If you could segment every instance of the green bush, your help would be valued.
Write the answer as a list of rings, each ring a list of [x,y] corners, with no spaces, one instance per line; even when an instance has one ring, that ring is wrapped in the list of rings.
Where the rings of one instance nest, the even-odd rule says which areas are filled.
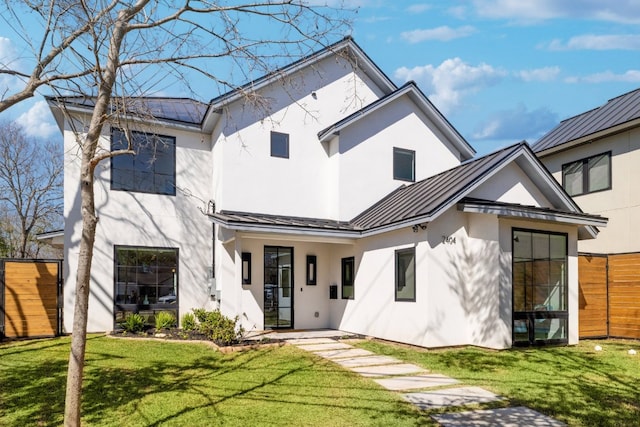
[[[182,329],[185,331],[192,331],[196,329],[197,324],[195,315],[192,313],[187,313],[182,316]]]
[[[156,330],[168,329],[174,326],[176,321],[175,317],[173,313],[169,311],[161,311],[155,315],[155,324]]]
[[[196,313],[194,312],[199,321],[198,327],[198,331],[219,345],[229,345],[240,341],[244,333],[244,329],[238,323],[240,317],[230,318],[222,315],[219,310],[209,311],[198,309],[203,311]]]
[[[125,319],[121,324],[121,325],[126,332],[137,333],[141,332],[144,328],[146,323],[145,319],[139,314],[135,313],[130,313]]]
[[[208,312],[203,308],[197,308],[192,310],[195,316],[199,323],[204,323],[206,320],[207,314]]]

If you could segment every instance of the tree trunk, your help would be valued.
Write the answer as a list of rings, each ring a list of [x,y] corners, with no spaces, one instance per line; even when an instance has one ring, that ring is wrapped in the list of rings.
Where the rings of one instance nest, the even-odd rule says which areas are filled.
[[[85,358],[88,303],[90,292],[90,277],[96,229],[98,219],[95,214],[94,203],[93,174],[93,167],[83,152],[81,175],[82,234],[79,251],[73,326],[68,371],[65,404],[64,426],[80,426],[83,371]]]

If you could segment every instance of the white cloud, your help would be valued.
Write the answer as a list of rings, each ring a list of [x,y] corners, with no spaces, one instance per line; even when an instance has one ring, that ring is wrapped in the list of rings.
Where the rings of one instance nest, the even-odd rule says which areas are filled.
[[[600,83],[615,82],[636,83],[640,82],[640,70],[629,70],[621,74],[616,73],[609,71],[602,72],[580,77],[575,76],[564,79],[568,83]]]
[[[10,39],[4,37],[0,37],[0,68],[10,70],[15,70],[20,71],[22,67],[20,60],[13,43]],[[16,87],[19,86],[20,80],[17,76],[4,75],[0,75],[0,93],[5,94],[14,92]]]
[[[23,127],[27,135],[42,138],[47,138],[57,133],[58,129],[55,123],[46,101],[37,101],[28,111],[20,115],[15,121]]]
[[[552,81],[556,79],[560,73],[560,67],[544,67],[539,69],[523,70],[517,72],[517,76],[521,79],[526,82],[539,81]]]
[[[633,34],[615,35],[596,35],[588,34],[572,37],[565,43],[558,39],[553,40],[548,47],[551,50],[640,50],[640,35]]]
[[[396,70],[394,75],[397,79],[405,81],[414,80],[423,88],[433,103],[445,114],[451,112],[461,105],[464,97],[471,95],[484,88],[495,85],[507,76],[506,72],[483,63],[477,66],[473,66],[464,62],[460,58],[446,59],[440,66],[426,65],[412,68],[402,67]]]
[[[523,105],[520,104],[513,109],[497,112],[491,115],[487,121],[481,123],[473,135],[473,138],[480,140],[494,139],[495,140],[521,140],[525,139],[531,142],[535,141],[545,133],[558,124],[558,119],[557,115],[545,107],[530,111]]]
[[[475,28],[471,26],[465,26],[457,28],[452,28],[448,26],[441,26],[433,29],[421,29],[403,32],[401,33],[401,37],[411,43],[416,43],[428,40],[432,40],[447,41],[459,38],[467,37],[475,32]]]
[[[620,0],[612,1],[590,0],[538,0],[534,1],[512,0],[473,0],[477,14],[483,17],[513,20],[524,23],[558,18],[587,19],[623,23],[640,23],[640,3],[636,0]]]
[[[465,19],[467,15],[467,8],[463,6],[456,6],[448,9],[447,8],[447,13],[455,18],[460,19]]]
[[[425,3],[420,3],[422,4],[416,4],[412,5],[407,8],[407,12],[414,14],[422,13],[432,8],[431,7],[430,5]]]

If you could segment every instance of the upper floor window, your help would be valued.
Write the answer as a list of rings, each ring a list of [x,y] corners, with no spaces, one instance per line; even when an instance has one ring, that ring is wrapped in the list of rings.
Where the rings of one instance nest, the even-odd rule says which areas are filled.
[[[564,189],[572,196],[580,195],[605,190],[611,189],[611,152],[607,152],[566,164],[562,165],[562,180]]]
[[[175,155],[176,151],[176,142],[174,137],[164,136],[131,131],[130,133],[132,140],[132,145],[135,155],[125,154],[116,156],[111,159],[111,189],[148,193],[171,195],[175,195],[176,169]],[[111,150],[126,150],[129,146],[124,130],[112,129],[111,142]]]
[[[393,179],[414,182],[415,180],[415,151],[394,147],[393,150]]]
[[[282,133],[271,131],[271,156],[274,157],[289,158],[289,134]]]

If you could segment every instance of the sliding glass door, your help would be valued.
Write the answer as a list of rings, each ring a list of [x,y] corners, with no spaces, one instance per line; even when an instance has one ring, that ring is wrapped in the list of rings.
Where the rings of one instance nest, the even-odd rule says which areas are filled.
[[[289,247],[280,247],[266,246],[264,254],[264,329],[285,328],[293,328],[293,248]]]
[[[518,346],[537,345],[550,343],[557,344],[567,343],[568,337],[567,235],[540,231],[513,229],[513,345]]]

